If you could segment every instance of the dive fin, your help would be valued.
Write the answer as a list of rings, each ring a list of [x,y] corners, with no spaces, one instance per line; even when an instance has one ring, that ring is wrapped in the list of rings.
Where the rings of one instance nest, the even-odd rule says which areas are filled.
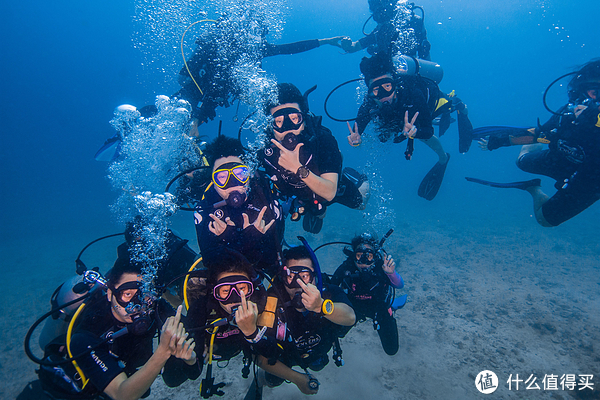
[[[521,136],[530,136],[532,135],[528,128],[524,127],[504,126],[484,126],[472,130],[472,139],[475,140],[485,137],[490,136],[496,136],[501,137],[508,136],[512,136],[516,137]],[[459,119],[459,125],[460,123],[460,117]]]
[[[405,305],[407,301],[407,294],[402,295],[402,296],[395,298],[391,305],[392,312],[393,311],[395,311],[405,306]]]
[[[536,178],[528,181],[522,181],[506,183],[502,183],[487,181],[475,178],[469,177],[464,178],[468,181],[496,188],[514,188],[518,189],[525,190],[533,186],[541,186],[541,179]]]
[[[303,227],[305,231],[310,233],[317,234],[321,231],[323,224],[323,218],[320,218],[320,216],[317,216],[310,213],[305,213],[303,220]]]
[[[444,164],[436,163],[423,179],[418,189],[418,195],[423,198],[430,201],[434,199],[437,194],[442,183],[447,166],[450,158],[450,154],[446,152],[447,158],[447,162]]]
[[[467,114],[459,111],[457,116],[458,122],[459,146],[459,152],[462,154],[467,153],[471,145],[473,136],[473,128],[472,124],[469,119]]]
[[[439,137],[443,136],[450,126],[451,124],[454,120],[451,116],[450,112],[445,112],[440,115],[439,124],[439,128],[438,133]]]
[[[118,134],[106,140],[102,147],[97,151],[94,157],[96,161],[106,161],[108,162],[114,160],[118,155],[118,150],[120,146],[121,142],[120,136]]]
[[[262,385],[257,385],[257,379],[253,379],[251,384],[244,398],[244,400],[262,400]]]

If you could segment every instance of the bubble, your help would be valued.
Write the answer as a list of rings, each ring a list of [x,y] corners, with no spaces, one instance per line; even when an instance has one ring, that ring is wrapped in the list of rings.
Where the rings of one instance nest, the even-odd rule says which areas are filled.
[[[156,295],[154,287],[156,274],[166,254],[165,242],[168,229],[168,218],[177,211],[175,195],[163,192],[169,181],[178,174],[193,166],[200,165],[200,157],[194,146],[195,142],[186,135],[189,126],[190,112],[181,101],[161,95],[156,97],[157,114],[147,118],[136,118],[137,111],[128,110],[116,112],[110,124],[122,134],[121,152],[119,156],[109,167],[108,176],[113,188],[121,194],[112,206],[112,210],[123,223],[137,219],[135,236],[141,238],[130,248],[132,260],[141,264],[145,292]]]

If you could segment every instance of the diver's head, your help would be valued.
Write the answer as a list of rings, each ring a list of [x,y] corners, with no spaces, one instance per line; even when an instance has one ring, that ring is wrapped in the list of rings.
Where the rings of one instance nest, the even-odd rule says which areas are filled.
[[[381,24],[391,20],[394,18],[396,12],[397,2],[396,0],[368,0],[369,8],[373,16],[373,20],[379,24]]]
[[[216,191],[222,199],[226,200],[228,205],[235,207],[239,207],[246,201],[248,188],[248,184],[250,177],[250,167],[244,164],[240,158],[236,156],[230,156],[217,159],[214,163],[212,171],[212,181]]]
[[[305,128],[305,119],[309,110],[308,103],[306,98],[295,85],[288,83],[282,83],[277,85],[278,97],[276,104],[272,102],[266,105],[266,114],[272,118],[272,127],[274,138],[289,150],[293,150],[299,141],[299,137],[303,132]]]
[[[204,153],[210,166],[212,166],[211,179],[215,189],[222,199],[227,200],[231,206],[239,206],[245,202],[247,193],[247,188],[250,176],[250,168],[244,163],[240,157],[244,154],[243,146],[239,140],[220,135],[207,145]]]
[[[139,265],[134,263],[121,263],[114,266],[107,275],[107,298],[111,305],[111,310],[113,315],[119,322],[126,323],[132,323],[134,318],[144,311],[145,306],[151,306],[151,302],[146,303],[146,299],[142,299],[141,285],[142,281],[141,272]]]
[[[254,290],[253,282],[256,280],[256,274],[252,266],[243,255],[233,250],[222,247],[206,261],[206,266],[210,272],[208,280],[210,285],[213,289],[213,295],[220,305],[228,314],[232,314],[237,307],[241,304],[241,296],[243,295],[248,299],[252,294]]]
[[[600,58],[587,63],[579,69],[568,85],[569,100],[572,102],[580,102],[586,99],[592,99],[598,101],[600,97]]]
[[[361,270],[366,270],[374,266],[378,258],[379,245],[377,239],[369,233],[364,233],[354,237],[351,242],[351,249],[345,249],[344,253],[353,259],[356,266]]]
[[[371,57],[364,57],[360,64],[360,70],[364,77],[364,81],[368,88],[368,95],[381,104],[390,104],[395,99],[396,89],[396,80],[394,74],[394,68],[391,58],[378,54]]]
[[[280,272],[280,276],[295,308],[300,309],[304,308],[299,296],[303,291],[297,280],[302,280],[304,284],[310,284],[315,285],[316,281],[315,270],[309,251],[305,246],[296,246],[285,250],[282,254],[283,258],[283,266]]]

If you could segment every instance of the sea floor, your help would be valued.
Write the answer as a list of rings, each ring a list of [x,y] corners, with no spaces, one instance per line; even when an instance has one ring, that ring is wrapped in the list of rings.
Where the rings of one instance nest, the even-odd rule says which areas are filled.
[[[407,215],[395,224],[395,232],[385,245],[395,259],[406,286],[396,294],[408,293],[408,304],[396,313],[400,336],[400,351],[394,356],[386,356],[370,321],[358,325],[341,341],[345,365],[337,368],[332,362],[323,370],[315,374],[321,384],[317,399],[477,399],[486,397],[497,399],[600,399],[600,244],[595,226],[599,212],[591,209],[586,217],[557,228],[545,229],[515,210],[510,215],[481,223],[475,214],[459,218],[450,213],[446,220],[434,212],[424,216]],[[95,232],[89,228],[85,232],[67,231],[31,238],[26,249],[19,243],[3,243],[2,258],[9,268],[0,281],[2,326],[0,330],[0,375],[5,378],[0,390],[0,399],[15,399],[28,382],[36,379],[35,366],[23,353],[23,339],[27,330],[37,317],[49,310],[49,298],[54,289],[73,274],[75,257],[83,245],[106,232]],[[360,230],[347,222],[359,215],[337,206],[330,209],[322,232],[319,236],[305,235],[314,246],[331,241],[346,241]],[[235,359],[225,368],[215,368],[216,381],[226,382],[224,398],[242,399],[250,382],[241,378],[241,360]],[[159,378],[154,384],[151,399],[178,399],[199,398],[199,380],[187,383],[176,389],[167,389]],[[83,260],[105,272],[116,258],[117,241],[99,243]],[[487,397],[477,391],[474,379],[483,369],[495,372],[499,379],[498,390]],[[324,270],[331,273],[343,260],[341,246],[328,246],[317,253]],[[593,375],[593,389],[560,389],[560,377],[566,374]],[[299,399],[305,397],[290,383],[277,388],[264,390],[264,399]],[[195,239],[191,216],[177,217],[172,227],[194,244]],[[302,231],[300,224],[289,223],[285,233],[289,243]],[[544,389],[544,376],[557,375],[558,390]],[[518,390],[507,382],[511,374],[522,379]],[[540,390],[526,388],[525,380],[535,378]]]

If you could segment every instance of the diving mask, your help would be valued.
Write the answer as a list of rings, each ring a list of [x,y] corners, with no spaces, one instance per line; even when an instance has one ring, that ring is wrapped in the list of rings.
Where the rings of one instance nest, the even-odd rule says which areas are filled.
[[[386,77],[386,78],[379,79],[373,82],[369,87],[369,96],[370,96],[379,100],[391,96],[396,88],[395,81],[391,78]]]
[[[222,165],[213,172],[212,177],[213,182],[218,188],[225,189],[232,187],[244,185],[249,181],[250,175],[250,167],[237,162],[230,162]]]

